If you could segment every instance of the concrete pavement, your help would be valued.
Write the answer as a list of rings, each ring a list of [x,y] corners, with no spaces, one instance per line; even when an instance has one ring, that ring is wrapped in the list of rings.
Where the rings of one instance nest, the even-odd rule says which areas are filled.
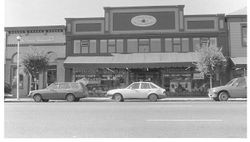
[[[205,101],[201,102],[197,101],[142,102],[137,101],[127,102],[85,102],[78,102],[70,103],[63,101],[59,103],[27,103],[23,102],[17,103],[5,103],[4,106],[4,136],[7,138],[247,138],[247,105],[246,101],[231,101],[225,102]]]

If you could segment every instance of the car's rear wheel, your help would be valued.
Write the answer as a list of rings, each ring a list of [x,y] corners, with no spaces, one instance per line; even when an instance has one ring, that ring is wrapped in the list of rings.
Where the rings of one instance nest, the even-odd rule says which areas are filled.
[[[228,93],[224,91],[220,93],[219,96],[219,100],[222,101],[227,101],[229,97]]]
[[[37,94],[33,96],[34,101],[37,102],[42,102],[42,98],[40,94]]]
[[[69,102],[74,102],[75,100],[75,96],[73,94],[69,94],[66,96],[66,100]]]
[[[115,95],[114,93],[113,99],[118,102],[122,102],[124,100],[121,94],[116,93]]]
[[[152,95],[149,95],[148,99],[150,100],[148,101],[155,102],[156,102],[158,98],[156,94],[151,94]]]

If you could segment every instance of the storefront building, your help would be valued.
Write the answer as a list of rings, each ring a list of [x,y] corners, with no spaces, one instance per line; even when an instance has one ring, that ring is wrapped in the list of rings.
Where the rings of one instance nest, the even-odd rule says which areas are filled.
[[[222,47],[222,51],[225,57],[229,55],[227,37],[227,28],[224,14],[204,15],[184,15],[184,5],[178,5],[174,6],[160,6],[138,7],[104,7],[105,16],[97,18],[65,18],[66,22],[66,59],[64,63],[65,71],[65,81],[75,81],[84,78],[91,84],[104,90],[123,87],[135,81],[151,81],[165,88],[171,94],[188,95],[192,94],[205,95],[208,86],[207,81],[207,77],[202,75],[195,70],[194,62],[197,61],[195,50],[206,43],[215,46]],[[217,76],[215,81],[219,80],[221,76]],[[225,74],[224,78],[228,78]]]
[[[30,90],[34,90],[35,88],[40,89],[44,88],[48,85],[54,82],[61,82],[65,81],[64,78],[65,74],[64,65],[64,61],[66,56],[65,51],[66,44],[65,41],[65,26],[61,25],[55,26],[44,26],[10,27],[6,27],[5,30],[6,35],[5,40],[6,40],[5,47],[5,79],[4,81],[12,86],[12,92],[15,96],[16,92],[16,80],[17,58],[17,36],[21,36],[20,47],[19,51],[20,59],[20,65],[19,79],[20,77],[19,91],[20,97],[27,97]],[[22,64],[22,60],[26,55],[35,53],[42,53],[49,57],[49,65],[46,71],[39,74],[39,79],[34,81],[31,77],[25,70],[24,66]],[[34,85],[37,84],[37,87]]]

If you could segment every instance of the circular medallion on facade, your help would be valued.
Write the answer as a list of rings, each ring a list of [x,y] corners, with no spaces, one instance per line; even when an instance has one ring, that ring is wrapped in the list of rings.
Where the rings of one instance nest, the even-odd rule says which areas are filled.
[[[150,15],[139,15],[137,16],[136,16],[131,19],[131,23],[136,26],[143,27],[151,26],[155,24],[157,21],[155,17]]]

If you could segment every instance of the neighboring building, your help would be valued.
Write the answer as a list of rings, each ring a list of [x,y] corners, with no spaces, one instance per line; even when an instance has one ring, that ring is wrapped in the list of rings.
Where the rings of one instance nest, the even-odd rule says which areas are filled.
[[[206,95],[208,85],[207,78],[201,75],[196,71],[193,63],[197,59],[194,51],[199,47],[205,44],[221,47],[224,55],[229,57],[227,28],[224,14],[202,15],[184,15],[184,5],[178,5],[176,6],[160,6],[138,7],[105,7],[105,17],[95,18],[65,18],[66,22],[66,59],[64,63],[65,69],[65,81],[75,81],[85,77],[92,85],[103,86],[107,89],[121,87],[125,86],[134,81],[146,80],[151,81],[161,86],[166,88],[169,92],[187,95],[191,94]],[[221,77],[223,83],[229,80],[229,75],[217,76],[215,82],[217,85]]]
[[[232,73],[232,78],[246,75],[247,71],[246,72],[247,68],[247,17],[246,8],[245,8],[232,13],[226,16],[227,25],[228,25],[229,50],[229,54],[232,60],[234,65]]]
[[[6,34],[5,65],[5,82],[10,83],[13,88],[13,94],[16,94],[16,79],[17,47],[17,40],[16,38],[19,34],[22,38],[20,42],[20,62],[23,57],[29,53],[39,52],[43,52],[50,57],[49,63],[49,67],[45,73],[39,75],[38,88],[43,88],[47,86],[47,85],[56,81],[64,81],[65,72],[63,64],[65,59],[65,26],[57,25],[59,26],[41,26],[19,27],[6,27],[5,30]],[[32,79],[25,73],[23,65],[20,72],[20,97],[26,97],[26,96],[31,88],[34,88],[34,83],[30,81]]]

